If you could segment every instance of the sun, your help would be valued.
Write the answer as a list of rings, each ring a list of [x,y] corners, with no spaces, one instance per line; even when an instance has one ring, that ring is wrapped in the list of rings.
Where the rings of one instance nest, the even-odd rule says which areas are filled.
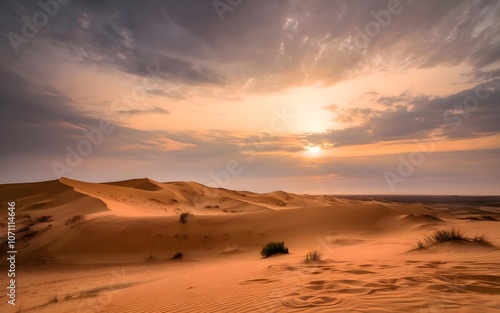
[[[306,146],[307,155],[308,153],[309,157],[316,157],[320,155],[321,153],[321,147],[319,146],[308,146],[307,148]]]

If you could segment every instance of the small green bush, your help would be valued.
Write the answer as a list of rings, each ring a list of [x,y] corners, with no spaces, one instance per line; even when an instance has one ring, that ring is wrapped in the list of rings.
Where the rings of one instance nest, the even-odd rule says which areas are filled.
[[[314,262],[319,262],[322,260],[322,256],[320,252],[318,250],[314,250],[314,251],[309,252],[306,256],[304,260],[305,263]]]
[[[288,248],[286,247],[285,246],[284,242],[270,242],[266,244],[261,251],[261,255],[264,257],[268,257],[274,254],[288,254],[289,252]]]

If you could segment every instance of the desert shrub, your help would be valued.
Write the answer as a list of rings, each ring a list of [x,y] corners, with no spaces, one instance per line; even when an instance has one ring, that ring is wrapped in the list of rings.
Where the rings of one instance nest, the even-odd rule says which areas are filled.
[[[421,240],[417,241],[417,249],[423,249],[442,243],[450,241],[458,241],[466,239],[463,232],[454,228],[449,229],[451,230],[440,230],[436,231],[430,235],[428,235]]]
[[[261,251],[261,255],[264,257],[268,257],[274,254],[288,254],[289,252],[288,248],[286,247],[285,246],[284,242],[270,242],[265,245]]]
[[[177,252],[172,256],[172,260],[173,258],[174,260],[183,258],[183,254],[181,252]]]
[[[422,249],[426,248],[425,242],[424,242],[420,240],[418,241],[417,242],[417,248],[415,249]]]
[[[432,246],[447,242],[471,242],[478,243],[485,246],[493,246],[488,240],[484,238],[484,235],[477,235],[473,238],[467,237],[463,231],[455,229],[453,226],[450,230],[439,230],[427,236],[422,240],[417,241],[417,247],[414,249],[423,249],[428,248]]]
[[[84,220],[84,216],[82,215],[76,215],[66,221],[65,224],[67,225],[74,224],[78,222],[82,222]]]
[[[52,216],[43,216],[39,217],[36,221],[38,223],[42,223],[52,221]]]
[[[439,230],[433,233],[429,238],[431,243],[437,244],[440,243],[451,241],[463,240],[466,238],[464,232],[456,229],[452,227],[450,230]]]
[[[181,213],[180,216],[180,222],[185,224],[188,223],[188,216],[191,214],[184,212],[186,213]]]
[[[319,262],[322,260],[322,256],[320,252],[317,250],[315,250],[308,253],[307,254],[304,260],[305,263],[312,262]]]
[[[472,241],[480,244],[486,246],[493,246],[491,242],[484,238],[484,235],[476,235],[473,239],[472,237]]]

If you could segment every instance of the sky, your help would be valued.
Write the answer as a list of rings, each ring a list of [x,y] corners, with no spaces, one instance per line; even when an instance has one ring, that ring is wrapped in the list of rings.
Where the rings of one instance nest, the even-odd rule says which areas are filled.
[[[79,1],[57,0],[25,1],[9,0],[0,2],[0,184],[52,180],[64,177],[93,182],[104,182],[146,177],[158,181],[194,181],[210,186],[261,192],[276,190],[316,194],[419,194],[500,195],[500,1],[372,1],[288,0]]]

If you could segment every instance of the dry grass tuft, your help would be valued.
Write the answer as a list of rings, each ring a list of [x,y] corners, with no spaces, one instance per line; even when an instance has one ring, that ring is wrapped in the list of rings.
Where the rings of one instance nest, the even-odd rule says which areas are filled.
[[[315,250],[308,253],[307,254],[304,260],[304,263],[317,262],[318,262],[322,261],[322,257],[321,253],[317,250]]]
[[[484,238],[484,235],[477,235],[473,238],[467,237],[463,231],[456,229],[453,227],[448,230],[440,230],[436,231],[430,235],[428,235],[421,240],[417,241],[417,245],[415,250],[425,249],[442,243],[449,242],[472,242],[477,243],[484,246],[494,246],[488,240]]]

